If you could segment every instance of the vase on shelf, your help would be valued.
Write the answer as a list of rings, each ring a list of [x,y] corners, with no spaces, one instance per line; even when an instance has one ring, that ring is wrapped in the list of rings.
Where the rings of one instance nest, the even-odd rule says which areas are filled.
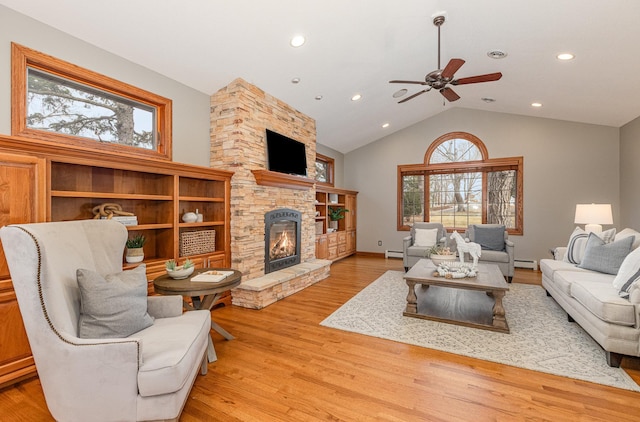
[[[144,260],[144,251],[142,247],[138,247],[140,248],[127,248],[126,251],[125,259],[127,263],[138,263]]]

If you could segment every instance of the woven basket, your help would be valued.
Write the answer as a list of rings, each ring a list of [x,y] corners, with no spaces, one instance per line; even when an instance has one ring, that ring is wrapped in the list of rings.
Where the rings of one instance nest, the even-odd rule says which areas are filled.
[[[198,230],[200,231],[182,232],[180,236],[180,241],[179,252],[180,256],[186,256],[215,252],[215,230]]]

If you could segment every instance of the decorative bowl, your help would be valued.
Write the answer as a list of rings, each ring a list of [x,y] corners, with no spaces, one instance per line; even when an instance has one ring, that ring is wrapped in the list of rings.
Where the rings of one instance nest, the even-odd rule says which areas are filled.
[[[195,267],[190,267],[185,269],[181,266],[177,266],[175,270],[167,270],[168,275],[172,278],[175,279],[184,279],[186,278],[194,272]]]
[[[456,255],[445,255],[431,254],[430,257],[431,260],[436,267],[443,263],[443,262],[456,261],[457,259]]]
[[[187,212],[182,216],[182,220],[187,223],[189,223],[196,222],[198,219],[198,217],[196,213],[192,212]]]

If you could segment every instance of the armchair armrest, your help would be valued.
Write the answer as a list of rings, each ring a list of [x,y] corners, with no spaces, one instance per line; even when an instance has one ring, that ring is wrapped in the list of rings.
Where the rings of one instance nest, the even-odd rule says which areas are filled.
[[[411,237],[410,235],[403,238],[403,250],[405,250],[412,245],[412,235]]]
[[[155,318],[161,318],[176,317],[182,315],[183,311],[183,304],[182,297],[178,295],[170,295],[168,296],[148,296],[147,305],[147,310],[150,315]]]

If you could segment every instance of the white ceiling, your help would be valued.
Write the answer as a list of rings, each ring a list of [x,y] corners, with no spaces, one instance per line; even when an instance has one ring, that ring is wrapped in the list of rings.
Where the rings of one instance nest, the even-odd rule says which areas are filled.
[[[318,142],[345,153],[454,106],[527,115],[620,127],[640,115],[640,53],[640,0],[365,0],[145,0],[125,1],[49,0],[0,0],[4,5],[207,94],[214,93],[239,76],[316,120]],[[501,81],[453,87],[462,98],[454,103],[443,104],[443,97],[434,90],[400,105],[391,95],[400,88],[410,89],[407,96],[424,88],[419,85],[389,85],[391,79],[420,80],[437,66],[437,29],[431,21],[439,11],[446,11],[446,21],[442,27],[442,67],[453,57],[467,60],[455,78],[502,71]],[[306,45],[296,49],[289,46],[291,36],[300,33],[306,35]],[[577,56],[572,62],[559,62],[554,56],[568,50]],[[508,52],[506,59],[489,59],[486,52],[497,49]],[[364,98],[356,103],[349,99],[357,92]],[[483,103],[482,97],[495,97],[495,103]],[[544,105],[536,110],[529,105],[536,100]],[[302,80],[297,85],[290,82],[295,76]],[[391,124],[386,130],[380,126],[385,122]]]

